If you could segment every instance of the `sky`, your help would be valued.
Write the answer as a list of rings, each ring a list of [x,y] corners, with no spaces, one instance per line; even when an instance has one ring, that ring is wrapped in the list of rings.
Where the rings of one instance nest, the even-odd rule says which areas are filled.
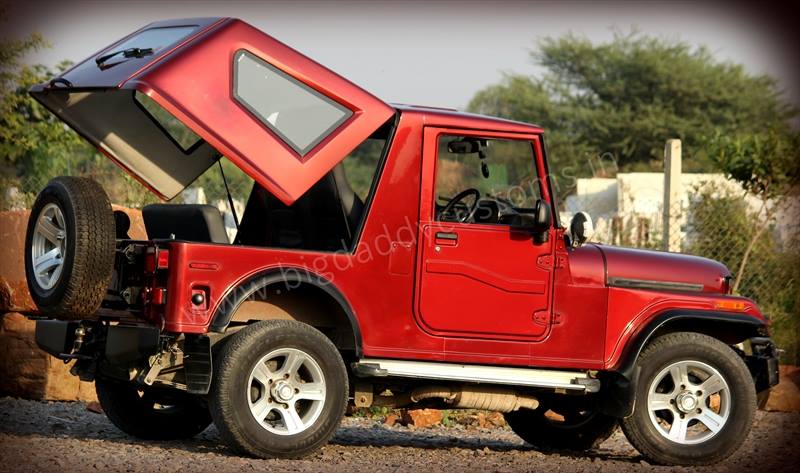
[[[766,3],[741,4],[682,2],[528,2],[504,0],[493,2],[435,2],[409,1],[337,2],[235,1],[195,2],[170,0],[152,1],[83,1],[37,2],[12,2],[8,8],[10,20],[0,31],[2,37],[21,37],[35,31],[43,34],[54,47],[28,56],[26,62],[53,65],[65,58],[76,62],[149,22],[172,18],[211,16],[232,16],[241,18],[342,75],[386,101],[396,103],[419,104],[464,109],[475,92],[502,79],[504,73],[542,74],[543,70],[532,64],[529,55],[542,38],[574,33],[599,43],[612,39],[615,29],[626,33],[635,27],[647,34],[707,46],[718,60],[742,63],[750,73],[772,75],[778,79],[788,101],[800,107],[800,55],[797,50],[797,32],[790,29],[791,16],[765,16],[764,11],[776,11]]]

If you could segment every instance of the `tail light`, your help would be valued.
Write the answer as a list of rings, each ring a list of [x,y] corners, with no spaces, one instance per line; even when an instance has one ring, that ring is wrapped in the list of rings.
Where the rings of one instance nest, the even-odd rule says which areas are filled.
[[[154,273],[158,270],[168,269],[169,265],[169,251],[158,247],[152,247],[154,248],[149,248],[145,256],[145,270],[150,273]]]

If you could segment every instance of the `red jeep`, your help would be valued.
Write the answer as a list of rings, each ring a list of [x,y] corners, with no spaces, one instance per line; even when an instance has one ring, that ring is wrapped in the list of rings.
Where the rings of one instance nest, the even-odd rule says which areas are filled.
[[[348,406],[470,408],[503,411],[511,428],[534,447],[587,450],[609,436],[619,422],[631,443],[649,460],[666,464],[700,465],[719,461],[731,455],[747,437],[760,393],[777,383],[777,350],[768,337],[767,321],[752,300],[730,295],[731,272],[721,263],[693,256],[586,244],[585,221],[579,216],[568,233],[558,219],[542,129],[534,125],[440,109],[388,104],[241,20],[213,18],[157,22],[131,34],[30,92],[38,101],[162,199],[170,200],[224,157],[254,180],[240,220],[230,199],[238,231],[230,242],[219,210],[212,206],[155,204],[142,208],[148,240],[130,239],[126,214],[112,212],[107,195],[93,180],[65,177],[53,179],[37,198],[29,221],[25,254],[28,285],[37,306],[36,342],[61,360],[74,360],[73,373],[94,383],[108,419],[130,435],[153,439],[190,438],[214,422],[224,440],[241,452],[261,457],[297,457],[311,453],[331,438]]]

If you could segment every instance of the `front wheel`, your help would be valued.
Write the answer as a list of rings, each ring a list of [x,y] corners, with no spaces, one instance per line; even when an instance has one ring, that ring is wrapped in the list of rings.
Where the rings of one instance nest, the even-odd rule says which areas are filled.
[[[307,455],[324,445],[334,433],[344,413],[348,395],[347,371],[339,352],[330,340],[313,327],[296,321],[270,320],[252,324],[231,335],[215,359],[214,379],[209,400],[215,424],[226,442],[240,452],[259,457],[295,458]]]
[[[641,369],[633,415],[621,421],[622,430],[633,446],[644,456],[655,463],[671,465],[706,465],[722,461],[736,451],[746,438],[753,423],[757,402],[753,380],[743,360],[728,346],[714,338],[696,333],[672,333],[656,339],[645,348],[637,364]]]

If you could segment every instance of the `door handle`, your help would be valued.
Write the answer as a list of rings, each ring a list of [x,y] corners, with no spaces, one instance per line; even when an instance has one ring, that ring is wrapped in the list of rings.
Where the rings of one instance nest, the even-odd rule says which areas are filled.
[[[454,232],[436,232],[435,237],[435,244],[442,246],[456,246],[458,241],[458,234]]]

